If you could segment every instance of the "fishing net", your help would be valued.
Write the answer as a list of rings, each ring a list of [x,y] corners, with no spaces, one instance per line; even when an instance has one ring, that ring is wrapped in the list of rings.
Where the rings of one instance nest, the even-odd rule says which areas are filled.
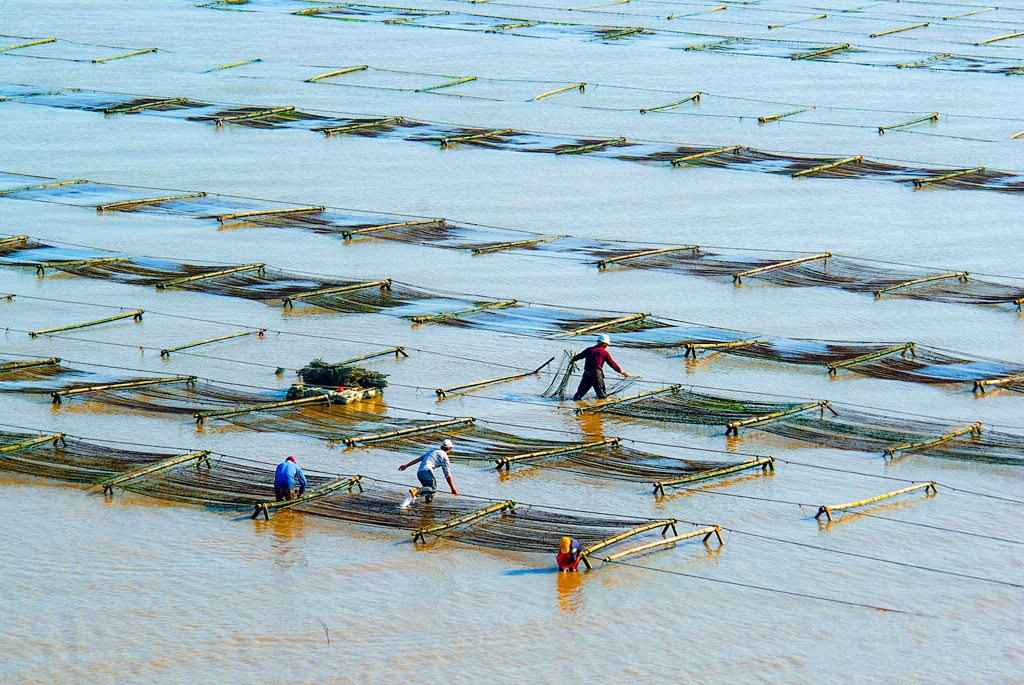
[[[571,360],[576,354],[571,350],[564,350],[563,355],[548,387],[543,391],[542,396],[548,398],[556,398],[562,400],[568,399],[574,396],[579,379],[582,375],[577,364]],[[634,385],[636,381],[632,381],[626,378],[616,380],[609,386],[605,388],[608,395],[618,395]]]
[[[63,376],[76,373],[75,371],[62,367],[59,360],[46,363],[11,361],[0,359],[0,388],[5,389],[12,388],[10,384],[25,381],[47,380],[59,376]]]
[[[0,453],[0,469],[13,472],[77,483],[93,483],[125,472],[129,472],[174,455],[167,453],[130,451],[106,447],[66,436],[63,441],[54,442],[50,441],[24,449]],[[27,433],[4,432],[0,432],[0,448],[20,443],[40,436]]]

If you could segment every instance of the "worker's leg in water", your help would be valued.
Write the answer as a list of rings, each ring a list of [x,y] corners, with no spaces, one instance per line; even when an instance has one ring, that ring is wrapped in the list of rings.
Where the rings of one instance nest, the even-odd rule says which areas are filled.
[[[275,486],[275,501],[283,501],[291,499],[291,490],[288,488]]]
[[[603,371],[599,369],[594,374],[594,378],[592,382],[593,387],[598,400],[604,400],[607,396]]]
[[[573,398],[576,401],[581,400],[586,393],[594,386],[594,375],[588,371],[584,371],[578,388]]]
[[[419,496],[423,496],[429,504],[432,500],[433,496],[436,492],[436,482],[432,472],[424,470],[425,471],[418,471],[417,476],[422,486],[417,494]]]

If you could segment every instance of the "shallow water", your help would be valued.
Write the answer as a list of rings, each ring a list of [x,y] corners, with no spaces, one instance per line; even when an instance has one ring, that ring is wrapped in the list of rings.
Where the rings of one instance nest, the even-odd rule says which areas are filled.
[[[2,268],[0,305],[1,357],[58,356],[74,367],[122,378],[128,369],[187,374],[282,391],[307,360],[348,358],[393,345],[405,345],[411,358],[366,364],[391,375],[383,406],[396,415],[472,416],[514,433],[559,429],[559,438],[615,436],[660,444],[658,454],[692,457],[694,449],[775,455],[781,464],[773,476],[743,475],[654,502],[649,487],[537,468],[499,478],[491,468],[456,463],[455,480],[464,494],[574,509],[718,524],[732,530],[720,551],[689,542],[634,562],[685,576],[611,564],[578,576],[552,573],[553,557],[474,549],[443,540],[419,550],[402,534],[284,512],[265,523],[120,493],[111,503],[90,490],[6,475],[0,482],[10,518],[0,534],[0,585],[8,638],[0,680],[13,682],[240,682],[293,679],[305,682],[546,682],[573,676],[619,683],[663,678],[747,682],[1020,682],[1022,589],[827,552],[809,545],[1020,584],[1024,582],[1020,504],[968,495],[966,490],[1019,498],[1022,476],[1018,469],[909,455],[887,466],[880,455],[804,446],[758,431],[727,439],[720,432],[570,413],[572,408],[539,398],[548,377],[494,386],[438,403],[433,389],[534,367],[567,345],[561,341],[407,322],[390,314],[346,315],[300,307],[287,311],[258,302]],[[159,51],[100,64],[0,55],[0,82],[270,106],[607,138],[723,146],[738,143],[770,151],[910,161],[926,165],[1024,172],[1018,76],[890,68],[677,50],[638,40],[611,45],[291,16],[303,3],[260,3],[252,13],[165,2],[6,3],[1,33]],[[368,138],[202,124],[161,116],[114,116],[1,101],[0,171],[355,209],[377,215],[427,216],[555,235],[836,254],[1012,277],[1020,276],[1019,196],[986,190],[912,189],[886,181],[805,179],[702,167],[670,169],[581,156],[552,156]],[[217,264],[264,262],[276,268],[353,279],[389,278],[438,291],[656,316],[780,337],[873,342],[901,340],[1020,365],[1023,317],[1012,309],[873,298],[826,288],[785,288],[749,280],[739,289],[723,281],[649,270],[609,270],[526,252],[481,255],[389,241],[352,241],[292,229],[236,228],[165,213],[96,213],[92,207],[0,196],[0,231],[60,245]],[[1019,393],[971,394],[969,385],[920,385],[720,355],[694,363],[662,353],[612,348],[623,368],[657,382],[817,399],[1022,431]],[[294,452],[304,468],[415,483],[394,468],[415,456],[382,449],[343,450],[309,438],[134,414],[93,403],[0,393],[0,424],[112,441],[214,451],[273,463]],[[303,78],[360,63],[393,70],[526,80],[476,85],[495,101],[309,82]],[[889,500],[864,511],[892,519],[1003,538],[1006,542],[853,514],[825,527],[795,503],[844,502],[904,486],[875,476],[941,483],[938,496]],[[855,22],[789,30],[786,39],[865,43],[869,32],[919,20],[895,12],[957,13],[962,6],[899,2]],[[765,35],[756,7],[773,17],[816,10],[790,3],[762,3],[671,23],[676,30],[730,35]],[[941,47],[961,34],[945,26],[920,38],[909,32],[882,39],[890,47],[1022,58],[1023,38],[981,48]],[[626,27],[633,17],[438,1],[433,8]],[[30,339],[27,331],[113,315],[111,307],[147,310],[143,320]],[[960,21],[967,42],[1020,27],[1020,7]],[[265,340],[245,338],[160,359],[160,348],[238,331],[235,325],[270,328]],[[110,48],[60,44],[32,47],[32,55],[107,56]],[[879,136],[877,126],[940,111],[940,122]],[[636,110],[701,90],[701,104],[641,116]],[[905,611],[898,614],[711,581],[707,578]],[[529,102],[533,94],[582,80],[588,91]],[[815,105],[813,112],[759,126],[755,117]],[[660,13],[668,3],[634,2],[607,10]],[[256,58],[251,68],[201,73],[216,66]],[[659,90],[646,93],[612,89],[613,84]]]

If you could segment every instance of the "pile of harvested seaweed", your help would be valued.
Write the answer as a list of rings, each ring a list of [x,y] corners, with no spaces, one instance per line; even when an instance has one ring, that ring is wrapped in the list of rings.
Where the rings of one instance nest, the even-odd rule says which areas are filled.
[[[311,385],[337,387],[383,388],[387,386],[387,374],[348,365],[327,363],[320,359],[315,359],[299,370],[298,374],[304,383]]]

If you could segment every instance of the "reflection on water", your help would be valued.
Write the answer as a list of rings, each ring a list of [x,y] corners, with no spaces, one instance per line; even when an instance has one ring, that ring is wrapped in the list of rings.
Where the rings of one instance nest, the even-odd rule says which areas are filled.
[[[584,572],[559,572],[555,574],[559,608],[564,614],[574,614],[584,607],[582,589]]]

